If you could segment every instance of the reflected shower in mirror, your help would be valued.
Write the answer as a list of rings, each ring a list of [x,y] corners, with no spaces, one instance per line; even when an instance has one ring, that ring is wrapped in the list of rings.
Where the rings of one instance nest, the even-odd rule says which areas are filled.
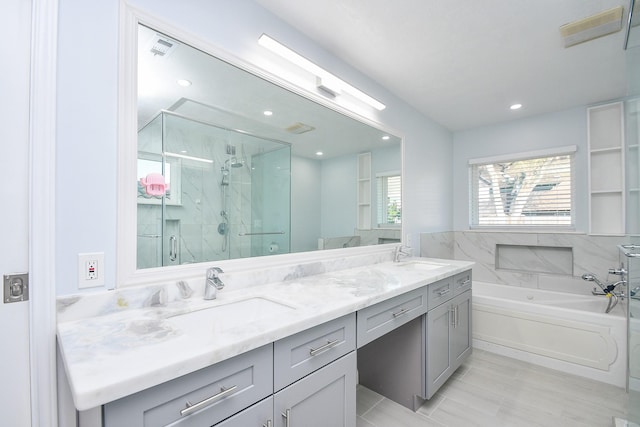
[[[137,269],[162,266],[395,242],[401,239],[401,154],[400,139],[293,93],[151,28],[139,24],[138,39],[138,124]]]

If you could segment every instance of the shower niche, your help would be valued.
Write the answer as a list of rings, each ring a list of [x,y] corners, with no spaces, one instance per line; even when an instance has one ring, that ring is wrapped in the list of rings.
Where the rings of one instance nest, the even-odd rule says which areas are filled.
[[[290,252],[291,152],[289,144],[214,125],[199,118],[195,119],[169,111],[163,111],[138,131],[137,216],[137,269],[285,253]]]

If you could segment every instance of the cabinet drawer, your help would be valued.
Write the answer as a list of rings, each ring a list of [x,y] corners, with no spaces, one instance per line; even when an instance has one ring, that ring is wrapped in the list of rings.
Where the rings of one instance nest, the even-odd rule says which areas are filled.
[[[398,327],[427,312],[427,299],[426,286],[363,309],[357,312],[357,346],[361,347]]]
[[[272,345],[267,345],[157,386],[104,405],[104,427],[139,426],[183,426],[210,426],[272,394],[273,388],[273,358]],[[187,410],[188,406],[194,409]]]
[[[446,279],[433,283],[428,286],[428,296],[429,300],[428,309],[430,310],[451,299],[454,295],[453,282],[453,278],[451,277]]]
[[[453,281],[454,293],[454,297],[472,288],[472,272],[473,271],[469,270],[462,273],[455,275]]]
[[[279,390],[355,349],[355,313],[354,313],[309,329],[278,341],[274,343],[274,390]]]

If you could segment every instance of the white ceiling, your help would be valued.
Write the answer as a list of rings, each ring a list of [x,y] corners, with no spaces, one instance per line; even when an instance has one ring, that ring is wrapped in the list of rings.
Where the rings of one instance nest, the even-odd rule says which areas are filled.
[[[468,129],[521,117],[556,111],[622,97],[626,94],[626,69],[623,45],[624,31],[565,49],[559,31],[559,26],[623,4],[627,15],[628,0],[393,0],[254,0],[308,36],[325,49],[370,77],[427,116],[454,131]],[[525,106],[515,113],[508,108],[512,103],[521,103]]]

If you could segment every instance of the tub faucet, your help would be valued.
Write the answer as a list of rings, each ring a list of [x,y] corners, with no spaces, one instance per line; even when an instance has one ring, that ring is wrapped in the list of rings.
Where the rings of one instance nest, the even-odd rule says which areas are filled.
[[[582,275],[582,279],[587,281],[591,281],[597,284],[601,288],[602,292],[597,292],[595,288],[593,289],[592,294],[595,295],[604,295],[608,297],[608,304],[605,313],[609,313],[617,304],[619,298],[624,298],[624,296],[620,291],[616,292],[615,289],[618,285],[626,285],[626,280],[621,280],[612,284],[606,283],[601,282],[593,273],[586,273]]]
[[[224,284],[218,275],[218,273],[223,273],[222,269],[218,267],[212,267],[207,270],[204,297],[205,300],[211,300],[216,299],[217,295],[217,291],[224,288]]]
[[[406,257],[410,257],[412,254],[412,248],[401,244],[396,246],[394,254],[394,262],[399,262],[401,258]]]

